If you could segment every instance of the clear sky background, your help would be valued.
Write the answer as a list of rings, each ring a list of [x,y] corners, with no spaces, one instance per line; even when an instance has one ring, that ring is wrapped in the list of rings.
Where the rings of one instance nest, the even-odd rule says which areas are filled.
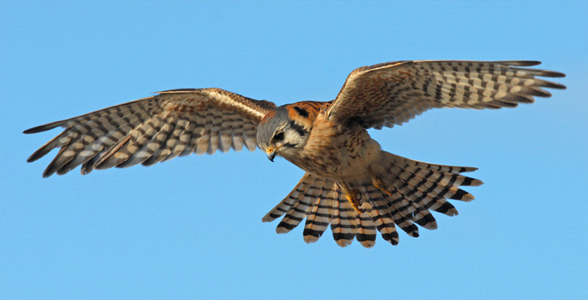
[[[234,298],[277,299],[588,299],[588,197],[586,191],[588,184],[588,1],[316,2],[66,1],[4,1],[0,2],[0,114],[2,145],[0,152],[0,299],[201,299]],[[78,168],[64,176],[40,177],[55,153],[29,165],[25,158],[61,130],[31,135],[21,134],[27,128],[151,95],[157,91],[178,88],[219,87],[257,99],[266,99],[282,104],[303,100],[332,100],[350,71],[360,66],[405,59],[542,60],[541,68],[565,72],[567,77],[556,81],[569,86],[566,91],[552,91],[554,96],[531,105],[497,111],[431,110],[402,126],[371,132],[385,150],[410,158],[434,163],[474,166],[480,169],[471,175],[484,181],[484,186],[467,189],[477,197],[472,203],[455,203],[461,215],[451,218],[437,213],[439,230],[423,230],[416,240],[401,232],[399,246],[390,246],[379,237],[374,248],[366,249],[356,242],[346,248],[337,247],[329,229],[316,244],[304,244],[301,227],[286,235],[275,234],[276,223],[261,223],[261,218],[295,186],[303,172],[281,158],[272,164],[260,151],[183,157],[147,168],[112,169],[81,176]]]

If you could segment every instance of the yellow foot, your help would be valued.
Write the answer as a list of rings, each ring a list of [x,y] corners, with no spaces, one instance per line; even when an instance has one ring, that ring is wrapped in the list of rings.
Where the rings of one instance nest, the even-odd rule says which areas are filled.
[[[392,194],[389,190],[387,186],[379,177],[373,176],[372,177],[372,185],[373,185],[381,191],[388,195],[388,196],[392,196]]]
[[[345,194],[345,196],[347,199],[351,204],[355,211],[359,214],[363,213],[363,211],[359,209],[361,196],[360,192],[356,189],[351,189],[345,184],[341,184]]]

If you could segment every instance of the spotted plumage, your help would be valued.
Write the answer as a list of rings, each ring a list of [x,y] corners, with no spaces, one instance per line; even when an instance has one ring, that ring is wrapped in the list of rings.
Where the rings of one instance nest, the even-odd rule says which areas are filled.
[[[333,237],[339,246],[347,246],[355,239],[367,248],[374,245],[378,230],[384,240],[396,246],[399,241],[397,227],[416,238],[420,227],[433,230],[438,226],[431,210],[450,216],[457,215],[457,210],[447,199],[470,201],[475,197],[459,187],[481,185],[481,181],[461,174],[477,168],[438,165],[420,162],[382,151],[379,144],[371,138],[367,129],[398,126],[428,109],[447,107],[482,109],[489,108],[515,107],[520,103],[532,103],[535,96],[548,97],[552,95],[543,88],[565,89],[563,85],[536,77],[564,77],[562,73],[526,68],[540,63],[532,61],[400,61],[358,68],[350,74],[335,100],[327,102],[307,101],[279,106],[267,101],[252,99],[216,88],[169,90],[157,95],[29,129],[24,133],[34,133],[61,127],[66,129],[30,156],[28,162],[38,160],[56,148],[60,150],[42,175],[64,174],[81,165],[82,174],[113,167],[127,167],[137,164],[149,165],[192,153],[199,154],[242,150],[244,146],[253,151],[258,145],[272,162],[277,154],[306,171],[299,183],[283,200],[261,220],[268,222],[284,216],[276,228],[278,233],[289,232],[305,220],[303,235],[307,243],[316,242],[330,225]]]

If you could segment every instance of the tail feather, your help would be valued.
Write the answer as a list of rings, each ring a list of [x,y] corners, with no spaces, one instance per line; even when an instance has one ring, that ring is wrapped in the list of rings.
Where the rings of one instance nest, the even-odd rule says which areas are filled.
[[[322,181],[323,186],[322,187],[321,195],[316,202],[313,202],[310,207],[308,213],[303,234],[305,243],[312,243],[317,241],[322,235],[329,225],[333,214],[334,206],[337,200],[336,196],[336,192],[333,188],[334,183],[330,182]]]
[[[362,189],[363,194],[367,196],[369,201],[364,202],[368,206],[367,210],[372,218],[372,220],[375,224],[383,239],[395,245],[397,245],[399,241],[399,236],[396,230],[394,220],[391,213],[391,209],[386,202],[385,196],[378,190],[371,185],[371,188],[363,186]]]
[[[396,224],[410,236],[419,237],[417,224],[427,229],[437,229],[437,223],[430,210],[436,211],[450,216],[457,215],[457,210],[447,199],[470,201],[474,199],[473,195],[459,188],[461,186],[479,186],[483,182],[459,173],[478,170],[474,168],[431,164],[412,160],[382,151],[382,159],[371,181],[346,183],[359,191],[362,213],[358,213],[346,198],[340,183],[333,180],[320,178],[310,173],[306,173],[295,188],[261,220],[268,223],[284,215],[276,230],[279,234],[289,232],[297,226],[306,218],[303,234],[305,243],[315,243],[324,233],[329,224],[336,243],[342,247],[349,245],[355,239],[367,248],[374,246],[378,230],[384,240],[394,245],[398,245],[399,237]]]
[[[311,177],[310,173],[306,173],[301,179],[295,188],[291,191],[289,195],[285,198],[261,219],[264,222],[270,222],[280,217],[286,213],[294,203],[298,202],[300,198],[304,195],[310,186],[309,181],[315,179]]]
[[[411,214],[415,210],[411,209],[412,204],[404,194],[400,192],[395,188],[391,188],[393,189],[387,191],[391,193],[389,195],[382,193],[385,198],[391,214],[395,224],[397,224],[402,230],[406,232],[409,236],[418,237],[418,227],[413,224]]]
[[[359,190],[366,199],[361,201],[366,204],[363,204],[364,212],[358,215],[358,221],[359,227],[356,234],[356,238],[364,247],[369,248],[374,247],[377,234],[377,222],[375,218],[378,214],[374,210],[371,204],[381,196],[371,192],[364,186]]]
[[[356,240],[361,243],[364,247],[369,248],[374,247],[377,233],[375,225],[370,214],[369,215],[367,211],[358,215],[357,221],[358,227],[356,231]]]
[[[446,198],[466,201],[470,201],[474,199],[472,195],[458,188],[459,185],[464,182],[471,185],[479,185],[483,183],[479,180],[452,173],[442,172],[452,170],[465,171],[469,168],[461,167],[453,167],[449,166],[433,165],[433,170],[423,170],[412,163],[408,159],[387,153],[388,157],[388,168],[387,179],[392,182],[405,197],[422,209],[432,209],[450,216],[457,215],[457,211],[453,205],[446,201]],[[404,211],[404,215],[414,213],[414,211]],[[441,172],[435,172],[434,169],[440,170]]]
[[[353,240],[356,236],[358,225],[358,216],[356,212],[348,201],[344,197],[343,193],[339,193],[340,197],[338,203],[338,225],[335,229],[333,223],[331,227],[333,232],[333,236],[336,242],[339,246],[344,247],[351,244]]]
[[[478,168],[472,167],[454,166],[435,164],[428,163],[410,159],[406,158],[383,151],[381,153],[385,156],[392,156],[396,160],[402,161],[408,165],[415,166],[421,168],[439,172],[448,173],[455,173],[472,172],[478,170]]]
[[[296,202],[291,205],[288,211],[282,220],[278,225],[276,229],[277,233],[286,233],[298,226],[308,213],[309,207],[316,202],[317,195],[312,191],[313,186],[317,178],[314,177],[300,189],[305,192],[301,193],[302,197]]]
[[[395,174],[402,182],[398,189],[404,190],[409,189],[406,196],[409,197],[418,191],[424,192],[425,190],[429,194],[446,198],[466,201],[470,201],[474,199],[474,196],[458,188],[458,186],[465,180],[459,176],[452,176],[457,174],[436,172],[431,170],[423,170],[407,164],[403,166],[392,160],[389,165],[391,174]]]

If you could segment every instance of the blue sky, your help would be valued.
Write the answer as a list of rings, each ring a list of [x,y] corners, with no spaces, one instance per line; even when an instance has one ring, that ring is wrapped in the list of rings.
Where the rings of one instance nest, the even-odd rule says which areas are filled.
[[[47,1],[2,1],[0,8],[0,130],[4,144],[0,151],[0,299],[136,299],[299,298],[498,299],[588,299],[587,171],[588,167],[588,76],[588,3],[581,1],[335,2]],[[394,247],[378,239],[375,247],[367,250],[356,242],[346,248],[338,248],[328,231],[316,244],[304,244],[301,227],[286,235],[275,234],[276,223],[262,223],[260,219],[296,185],[303,172],[281,158],[272,164],[260,151],[183,157],[147,168],[112,169],[81,176],[79,170],[45,179],[40,176],[53,155],[28,165],[25,158],[60,131],[28,135],[21,134],[27,128],[147,96],[156,91],[178,88],[219,87],[257,99],[266,99],[282,104],[303,100],[332,100],[350,71],[364,65],[404,59],[542,60],[541,67],[566,73],[567,91],[553,91],[553,97],[514,109],[496,111],[432,110],[400,127],[371,132],[385,150],[414,159],[437,163],[479,167],[473,176],[486,182],[483,186],[468,189],[477,197],[472,203],[454,203],[461,214],[452,218],[436,214],[440,228],[414,239],[401,232],[400,244]]]

